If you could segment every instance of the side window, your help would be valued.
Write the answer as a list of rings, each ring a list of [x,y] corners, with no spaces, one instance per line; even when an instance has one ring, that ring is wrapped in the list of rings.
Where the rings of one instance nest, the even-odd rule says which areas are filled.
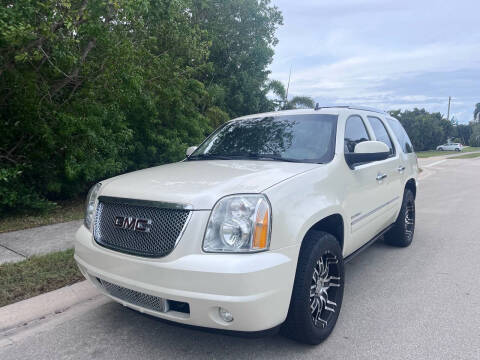
[[[377,141],[379,141],[383,142],[389,147],[390,151],[390,156],[393,156],[395,154],[395,150],[393,144],[389,135],[384,125],[380,119],[376,117],[374,117],[368,116],[368,119],[372,127]]]
[[[387,118],[388,122],[399,142],[401,146],[404,153],[413,153],[413,147],[408,135],[403,127],[400,122],[396,119],[392,118]]]
[[[356,145],[361,142],[366,141],[370,139],[364,123],[360,116],[354,115],[347,119],[345,131],[345,153],[353,153]]]

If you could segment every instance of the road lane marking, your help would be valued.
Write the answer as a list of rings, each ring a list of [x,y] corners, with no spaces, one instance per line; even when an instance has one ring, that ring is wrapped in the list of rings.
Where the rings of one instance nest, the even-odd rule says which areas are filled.
[[[431,167],[437,165],[446,161],[446,159],[443,159],[445,160],[441,160],[427,165],[424,165],[424,167]]]

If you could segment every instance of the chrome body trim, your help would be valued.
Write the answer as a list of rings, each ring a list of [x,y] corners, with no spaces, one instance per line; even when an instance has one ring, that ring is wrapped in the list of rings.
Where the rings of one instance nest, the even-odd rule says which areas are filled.
[[[134,199],[117,197],[105,196],[100,196],[98,199],[99,202],[102,201],[125,204],[130,205],[140,206],[153,207],[166,209],[191,210],[193,210],[193,206],[189,204],[173,203],[159,201],[145,200]]]
[[[177,239],[176,240],[174,247],[172,250],[172,252],[174,251],[181,239],[182,238],[185,231],[187,227],[192,216],[192,211],[190,211],[186,220],[184,226],[181,231]]]
[[[355,217],[355,218],[351,223],[352,226],[359,222],[360,221],[372,215],[378,211],[392,203],[398,199],[399,199],[399,196],[396,196],[396,197],[385,203],[374,209],[363,215],[359,217]]]
[[[362,214],[360,211],[359,213],[355,213],[357,214],[351,216],[351,220],[352,220],[358,217]]]

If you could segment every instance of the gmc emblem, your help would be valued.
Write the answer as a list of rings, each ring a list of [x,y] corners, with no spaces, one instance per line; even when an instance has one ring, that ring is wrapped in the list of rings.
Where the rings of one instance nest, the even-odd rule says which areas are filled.
[[[150,232],[151,225],[153,220],[147,219],[143,219],[131,217],[116,216],[114,220],[114,226],[120,228],[128,230],[143,232]]]

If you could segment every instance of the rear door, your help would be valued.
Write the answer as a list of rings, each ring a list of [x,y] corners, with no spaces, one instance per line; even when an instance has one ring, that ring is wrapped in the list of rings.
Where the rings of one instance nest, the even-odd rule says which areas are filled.
[[[414,151],[413,146],[409,137],[405,130],[398,120],[394,118],[388,117],[387,120],[387,124],[396,139],[398,145],[399,161],[399,166],[397,170],[401,179],[403,187],[409,179],[417,174],[418,170],[417,160],[416,155]]]

